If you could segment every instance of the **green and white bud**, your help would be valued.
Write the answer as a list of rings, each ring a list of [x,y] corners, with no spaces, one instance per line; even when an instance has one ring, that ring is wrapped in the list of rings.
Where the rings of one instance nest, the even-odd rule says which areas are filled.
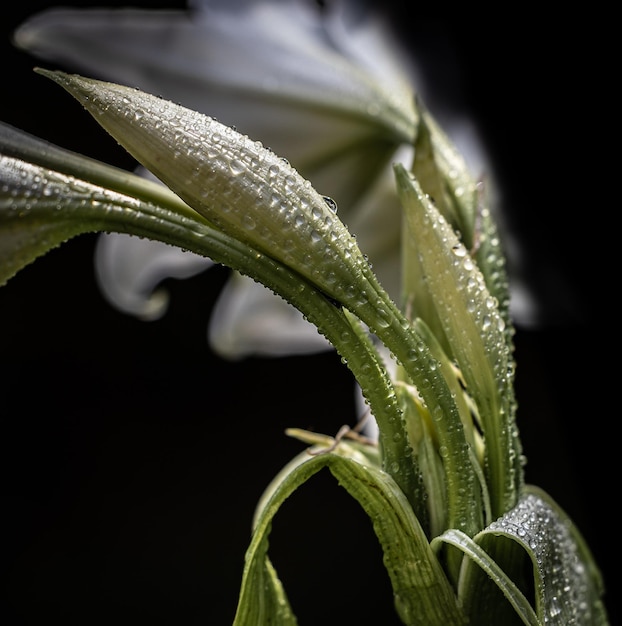
[[[80,101],[101,125],[134,157],[219,230],[283,263],[309,280],[330,297],[354,309],[380,289],[368,263],[358,246],[356,240],[336,214],[336,203],[318,193],[284,158],[278,156],[261,144],[212,118],[158,97],[129,87],[70,74],[40,70],[36,70],[54,80]]]

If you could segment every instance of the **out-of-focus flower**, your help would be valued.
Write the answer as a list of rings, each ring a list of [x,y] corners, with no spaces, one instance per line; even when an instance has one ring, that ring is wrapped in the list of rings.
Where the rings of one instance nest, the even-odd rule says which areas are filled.
[[[323,9],[313,2],[268,0],[190,0],[188,11],[117,9],[53,9],[32,17],[15,32],[15,44],[37,56],[101,78],[138,87],[219,119],[283,155],[314,187],[338,203],[340,217],[359,240],[384,288],[399,301],[400,231],[402,219],[391,164],[394,160],[409,162],[417,121],[413,100],[413,85],[420,84],[416,70],[399,47],[388,23],[362,4],[350,1],[327,3]],[[326,340],[293,308],[250,279],[233,273],[215,307],[209,329],[210,345],[223,356],[236,358],[252,354],[277,355],[329,350]],[[97,276],[105,296],[120,309],[148,320],[160,317],[166,309],[166,297],[155,288],[166,277],[184,278],[210,267],[209,261],[155,242],[113,234],[100,236],[96,253]],[[482,167],[483,153],[467,120],[461,120],[453,130],[456,142],[473,166]]]

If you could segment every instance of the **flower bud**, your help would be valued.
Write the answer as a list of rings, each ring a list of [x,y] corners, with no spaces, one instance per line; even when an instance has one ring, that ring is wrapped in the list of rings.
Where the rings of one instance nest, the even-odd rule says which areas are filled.
[[[319,193],[286,161],[261,144],[210,117],[133,88],[63,73],[37,70],[61,85],[85,106],[98,122],[133,156],[218,229],[283,263],[310,280],[329,296],[342,303],[357,297],[357,291],[375,290],[366,281],[375,282],[368,263],[358,247],[355,239],[337,216],[335,203]]]

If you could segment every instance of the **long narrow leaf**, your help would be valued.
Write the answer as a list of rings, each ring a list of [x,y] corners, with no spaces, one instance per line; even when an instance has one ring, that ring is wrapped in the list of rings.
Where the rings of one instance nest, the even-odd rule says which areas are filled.
[[[466,383],[467,391],[473,398],[477,406],[485,441],[486,468],[492,512],[495,517],[501,515],[515,504],[522,484],[521,449],[514,422],[513,379],[512,357],[506,343],[504,321],[499,312],[497,304],[488,291],[481,273],[456,233],[422,190],[417,180],[398,164],[395,168],[398,185],[411,235],[421,263],[425,281],[451,348],[451,355],[456,359]]]
[[[432,547],[439,552],[442,544],[447,544],[459,549],[468,557],[464,564],[473,564],[471,568],[466,565],[462,570],[473,571],[477,565],[477,575],[468,579],[470,584],[466,585],[463,577],[460,587],[460,594],[465,602],[465,609],[470,613],[473,624],[497,623],[509,626],[522,623],[528,626],[542,626],[529,601],[514,581],[499,565],[477,542],[458,530],[450,529],[432,541]],[[472,603],[471,593],[476,593],[477,603]],[[504,602],[498,592],[501,592],[508,602]]]

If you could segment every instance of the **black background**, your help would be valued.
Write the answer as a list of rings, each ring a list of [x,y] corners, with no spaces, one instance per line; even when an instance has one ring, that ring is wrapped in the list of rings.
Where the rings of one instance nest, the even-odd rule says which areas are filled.
[[[284,436],[284,428],[294,426],[330,433],[355,420],[351,376],[335,354],[226,362],[211,353],[205,338],[210,309],[228,273],[221,267],[186,281],[170,281],[171,309],[163,319],[146,324],[120,314],[104,302],[94,282],[92,260],[94,236],[80,236],[26,268],[0,290],[0,430],[4,519],[0,613],[6,625],[27,626],[54,620],[69,625],[121,623],[229,624],[233,617],[254,506],[271,477],[302,447]],[[614,290],[603,231],[610,230],[602,213],[604,182],[597,177],[599,158],[590,124],[600,105],[576,25],[517,13],[508,18],[457,20],[444,15],[403,18],[400,2],[384,4],[421,65],[435,99],[465,109],[479,125],[502,189],[504,213],[529,261],[527,277],[551,316],[540,328],[516,328],[518,417],[527,464],[527,480],[544,488],[563,506],[585,535],[603,571],[608,588],[614,589],[615,540],[607,536],[615,528],[617,489],[614,472],[617,372],[606,351],[616,352],[617,339],[602,285]],[[368,518],[328,474],[320,473],[287,503],[275,520],[270,552],[302,625],[396,623],[388,581]],[[2,9],[0,119],[64,146],[131,169],[133,162],[61,89],[31,70],[39,62],[11,47],[9,34],[24,18],[53,3],[23,2]],[[176,6],[173,2],[134,2],[135,7]],[[612,625],[620,615],[607,595]]]

